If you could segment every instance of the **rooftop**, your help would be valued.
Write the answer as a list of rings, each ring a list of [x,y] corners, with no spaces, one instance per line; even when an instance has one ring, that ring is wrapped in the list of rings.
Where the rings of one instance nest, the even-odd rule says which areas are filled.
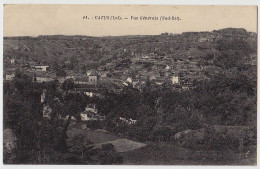
[[[88,77],[76,77],[75,80],[76,81],[88,82]]]

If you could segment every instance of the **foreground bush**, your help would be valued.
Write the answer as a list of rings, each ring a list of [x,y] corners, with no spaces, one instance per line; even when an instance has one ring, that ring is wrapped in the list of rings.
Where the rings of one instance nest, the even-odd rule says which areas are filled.
[[[216,132],[213,128],[204,128],[206,129],[192,130],[186,133],[184,131],[183,134],[179,137],[175,139],[175,142],[181,146],[193,149],[216,150],[228,150],[226,149],[234,150],[238,150],[239,146],[239,140],[236,138],[231,136],[226,133],[220,133]]]

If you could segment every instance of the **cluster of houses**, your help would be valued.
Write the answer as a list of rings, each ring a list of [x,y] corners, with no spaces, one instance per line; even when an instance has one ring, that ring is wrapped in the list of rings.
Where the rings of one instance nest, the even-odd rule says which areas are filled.
[[[85,108],[85,110],[84,111],[80,113],[80,117],[82,121],[97,121],[97,120],[101,121],[105,120],[105,116],[102,116],[98,114],[98,111],[95,104],[88,104]],[[50,106],[45,102],[46,100],[46,90],[44,89],[41,95],[41,102],[43,105],[43,118],[51,119],[52,110]],[[71,117],[72,120],[76,120],[74,116]],[[61,115],[58,115],[58,117],[60,117],[62,119]],[[66,116],[65,119],[68,119],[68,116]]]
[[[49,65],[36,65],[25,68],[27,74],[33,78],[34,82],[41,83],[49,82],[57,80],[62,83],[67,79],[71,79],[75,85],[75,89],[68,91],[71,93],[82,93],[90,97],[95,97],[93,96],[101,97],[100,93],[95,90],[100,81],[105,81],[108,83],[114,83],[113,80],[122,81],[116,84],[120,90],[124,86],[131,86],[139,90],[142,90],[148,78],[152,82],[157,85],[161,85],[165,83],[174,85],[177,84],[181,84],[181,78],[179,74],[176,70],[172,63],[172,60],[168,61],[159,61],[155,58],[158,56],[153,53],[145,55],[139,56],[133,58],[129,68],[123,68],[120,70],[104,70],[99,67],[96,69],[89,70],[84,74],[79,74],[72,72],[68,72],[68,75],[65,77],[56,77],[56,71],[50,69]],[[5,81],[11,81],[15,76],[15,70],[6,70],[5,75]],[[151,68],[151,70],[147,70],[146,67],[148,64]],[[15,59],[10,62],[15,64]],[[90,89],[91,85],[94,90]],[[185,89],[189,87],[184,87]]]
[[[93,70],[87,71],[85,75],[77,75],[73,74],[63,78],[57,78],[56,76],[56,72],[52,70],[50,70],[48,65],[35,65],[31,67],[29,71],[24,71],[28,73],[28,75],[32,76],[33,80],[38,83],[50,82],[56,80],[56,79],[60,81],[61,83],[65,81],[64,80],[68,79],[72,79],[75,85],[81,86],[88,85],[94,85],[94,87],[97,85],[99,80],[102,79],[107,79],[107,75],[108,73],[107,71],[103,71]],[[179,76],[174,74],[172,70],[172,67],[168,65],[163,65],[164,68],[162,70],[156,69],[151,72],[147,72],[144,70],[141,71],[134,77],[129,76],[125,78],[127,79],[121,80],[123,86],[129,86],[130,84],[135,88],[140,89],[144,86],[145,82],[148,76],[151,81],[154,81],[156,85],[161,85],[166,81],[170,82],[172,84],[179,84],[180,80]],[[8,81],[12,81],[15,76],[14,70],[8,71],[8,69],[5,73],[5,80]],[[95,93],[91,91],[85,90],[84,93],[90,97],[94,97]],[[71,92],[82,92],[80,87],[77,91],[68,91]],[[149,57],[147,56],[142,57],[145,58],[147,62],[148,60],[149,62]],[[124,77],[127,76],[128,73],[123,76]],[[117,78],[120,79],[122,76],[121,76]],[[143,66],[142,63],[141,66]]]
[[[86,108],[85,106],[85,111],[81,112],[80,116],[82,121],[103,121],[105,120],[105,116],[103,116],[99,115],[95,104],[89,104]]]
[[[96,85],[98,81],[98,74],[95,72],[90,72],[92,73],[87,72],[87,76],[79,77],[75,77],[74,80],[74,84],[83,85],[85,84]]]
[[[108,66],[109,64],[99,66],[96,70],[89,70],[84,74],[79,74],[72,72],[68,72],[68,75],[65,77],[56,77],[56,71],[50,69],[49,65],[36,65],[32,66],[28,69],[28,74],[32,76],[35,82],[39,83],[50,82],[56,80],[60,81],[61,84],[67,79],[72,79],[76,86],[80,86],[77,91],[68,91],[71,92],[82,92],[90,97],[96,96],[94,92],[88,90],[80,91],[86,85],[93,85],[94,89],[100,83],[98,82],[104,80],[109,83],[115,80],[121,81],[121,84],[116,84],[119,88],[130,85],[135,88],[140,90],[144,87],[147,80],[148,79],[153,82],[157,85],[161,85],[165,83],[174,85],[177,84],[182,84],[183,77],[180,73],[182,72],[178,71],[185,69],[190,70],[190,73],[184,75],[185,78],[192,78],[198,74],[198,76],[203,76],[197,73],[201,71],[196,69],[196,62],[192,61],[188,63],[192,64],[186,65],[183,61],[179,61],[176,65],[172,58],[162,57],[158,59],[158,55],[154,53],[150,53],[146,54],[142,54],[140,57],[136,55],[131,59],[129,67],[123,67],[118,70],[114,68],[114,64]],[[6,82],[12,80],[15,76],[14,71],[6,71],[5,78]],[[14,59],[10,61],[12,64],[16,64]]]
[[[33,65],[35,66],[24,67],[26,68],[22,69],[26,74],[32,77],[35,82],[39,83],[50,82],[56,80],[56,79],[62,82],[65,80],[63,79],[65,78],[60,78],[56,77],[56,73],[54,70],[50,70],[49,66],[47,65]],[[69,79],[71,78],[75,84],[82,85],[86,84],[95,85],[98,83],[98,74],[94,71],[90,72],[92,73],[87,72],[86,75],[74,76],[67,76],[65,79]],[[5,81],[10,81],[14,79],[15,77],[15,69],[7,69],[4,74],[5,76],[4,77]],[[13,63],[16,61],[13,59],[11,59],[11,63]]]
[[[132,71],[125,70],[126,73],[122,73],[128,75],[134,74],[134,76],[128,76],[124,82],[123,81],[123,85],[127,86],[131,83],[134,88],[136,88],[140,89],[143,85],[147,79],[148,79],[158,85],[161,85],[166,82],[173,85],[178,84],[180,84],[180,79],[179,75],[175,72],[174,68],[172,65],[171,61],[168,62],[168,64],[164,61],[159,61],[155,58],[158,56],[152,53],[148,55],[144,55],[141,57],[137,57],[132,59],[132,63],[130,64],[130,68],[131,70],[135,70],[135,73]],[[124,77],[124,75],[121,76]]]

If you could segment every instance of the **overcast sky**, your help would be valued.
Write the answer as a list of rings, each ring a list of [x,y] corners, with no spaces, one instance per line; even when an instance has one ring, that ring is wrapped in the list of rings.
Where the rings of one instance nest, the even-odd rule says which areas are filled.
[[[154,6],[140,5],[136,6],[130,5],[55,5],[4,5],[4,19],[3,24],[4,32],[4,36],[27,36],[50,35],[86,35],[91,36],[138,35],[154,35],[166,32],[171,33],[180,33],[190,31],[211,31],[229,27],[244,28],[248,31],[257,32],[257,8],[254,6]],[[159,16],[172,16],[181,17],[180,21],[156,21],[130,20],[131,16]],[[127,17],[129,20],[94,20],[95,16],[120,16],[123,18]],[[83,16],[87,16],[91,19],[83,19]]]

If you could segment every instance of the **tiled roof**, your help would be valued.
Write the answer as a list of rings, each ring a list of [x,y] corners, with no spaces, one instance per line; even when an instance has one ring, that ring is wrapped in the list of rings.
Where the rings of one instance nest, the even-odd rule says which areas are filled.
[[[75,80],[76,81],[88,82],[88,77],[76,77]]]

